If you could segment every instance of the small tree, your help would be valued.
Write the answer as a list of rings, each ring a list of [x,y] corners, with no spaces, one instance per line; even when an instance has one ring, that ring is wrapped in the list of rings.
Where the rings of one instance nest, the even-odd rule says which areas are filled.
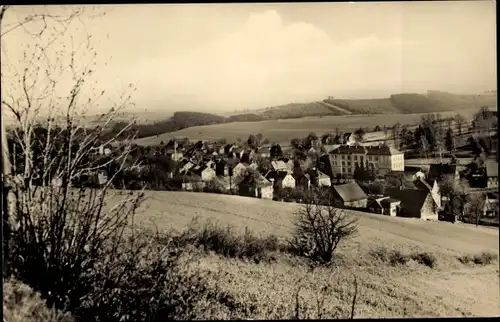
[[[326,264],[334,261],[334,254],[340,242],[354,236],[357,232],[357,218],[349,218],[343,210],[334,207],[330,197],[317,191],[314,191],[304,198],[304,203],[301,208],[297,211],[294,226],[294,234],[291,242],[293,247],[300,255],[308,257],[314,261]]]

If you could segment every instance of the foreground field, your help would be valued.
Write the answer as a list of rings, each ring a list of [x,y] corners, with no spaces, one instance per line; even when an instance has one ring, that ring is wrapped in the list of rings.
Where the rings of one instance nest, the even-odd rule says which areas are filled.
[[[308,117],[293,119],[275,120],[255,122],[239,122],[202,126],[191,127],[175,132],[167,133],[152,137],[148,137],[136,140],[135,143],[142,145],[154,145],[158,144],[162,141],[166,142],[170,139],[176,137],[187,137],[193,140],[216,140],[221,138],[225,138],[230,141],[235,141],[239,138],[246,140],[250,134],[262,133],[264,137],[273,142],[282,144],[289,143],[292,138],[307,136],[311,131],[319,135],[330,132],[334,132],[336,128],[344,132],[353,131],[360,127],[368,127],[371,131],[376,125],[383,126],[391,126],[396,123],[412,125],[419,122],[422,114],[385,114],[383,115],[348,115],[336,116]],[[465,118],[469,119],[477,111],[476,109],[460,111]],[[442,112],[443,117],[455,115],[455,112]]]
[[[487,251],[498,253],[499,245],[499,233],[497,228],[476,227],[469,225],[385,217],[373,214],[350,212],[354,216],[359,216],[359,236],[341,246],[339,257],[340,264],[333,268],[310,271],[308,265],[295,258],[279,255],[277,262],[255,264],[211,254],[203,255],[194,265],[208,271],[219,272],[221,277],[213,282],[218,287],[234,295],[244,303],[254,303],[255,307],[247,314],[246,318],[289,318],[295,310],[295,297],[300,285],[301,312],[306,317],[330,316],[334,313],[341,316],[348,314],[353,292],[352,279],[355,274],[359,284],[359,297],[355,317],[433,316],[483,316],[500,314],[498,265],[479,266],[462,264],[457,260],[459,256]],[[299,205],[244,197],[182,192],[155,192],[147,191],[145,203],[140,207],[136,222],[142,225],[162,231],[169,228],[184,229],[195,217],[217,220],[224,224],[234,225],[242,231],[246,227],[253,231],[266,235],[272,233],[284,238],[291,233],[293,214]],[[430,252],[438,258],[438,267],[431,268],[413,263],[398,267],[378,262],[369,256],[370,250],[382,246],[407,252]],[[324,315],[320,315],[316,308],[316,299],[323,290],[328,290],[324,298]],[[219,311],[210,317],[231,318],[230,314]]]

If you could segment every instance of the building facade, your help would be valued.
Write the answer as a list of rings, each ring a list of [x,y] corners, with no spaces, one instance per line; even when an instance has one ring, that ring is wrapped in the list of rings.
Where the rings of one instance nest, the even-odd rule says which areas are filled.
[[[366,169],[372,169],[383,175],[391,171],[404,171],[404,153],[385,145],[374,146],[346,145],[342,145],[330,152],[330,157],[331,167],[335,175],[336,174],[354,174],[356,167],[363,167]]]

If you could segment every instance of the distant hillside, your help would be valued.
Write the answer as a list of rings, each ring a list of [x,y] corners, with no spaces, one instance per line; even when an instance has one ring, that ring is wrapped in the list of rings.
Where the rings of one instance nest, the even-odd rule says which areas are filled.
[[[182,112],[175,112],[173,116],[165,120],[148,124],[137,124],[132,127],[130,131],[137,131],[137,138],[141,138],[159,135],[159,134],[173,132],[186,128],[196,126],[216,124],[226,123],[230,121],[228,118],[214,114],[198,112]],[[112,132],[117,133],[123,129],[127,124],[127,122],[119,122],[115,124]],[[125,132],[124,136],[128,135]]]
[[[137,124],[134,129],[139,130],[139,138],[158,135],[164,133],[168,133],[195,126],[236,122],[256,122],[270,120],[292,119],[296,118],[351,115],[390,114],[409,114],[432,113],[452,111],[457,112],[473,109],[478,109],[482,106],[487,106],[491,109],[496,109],[496,92],[473,95],[463,95],[429,90],[427,94],[405,93],[392,95],[388,98],[368,99],[337,99],[331,98],[316,102],[302,103],[293,103],[232,115],[227,117],[208,113],[186,112],[177,112],[169,119],[152,124]]]

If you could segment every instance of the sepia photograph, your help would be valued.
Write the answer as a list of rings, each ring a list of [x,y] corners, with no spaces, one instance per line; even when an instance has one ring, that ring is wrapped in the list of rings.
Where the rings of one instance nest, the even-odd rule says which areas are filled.
[[[4,322],[51,322],[205,320],[271,320],[458,317],[500,317],[496,4],[494,0],[460,1],[104,4],[96,5],[0,5],[2,172],[2,272]]]

